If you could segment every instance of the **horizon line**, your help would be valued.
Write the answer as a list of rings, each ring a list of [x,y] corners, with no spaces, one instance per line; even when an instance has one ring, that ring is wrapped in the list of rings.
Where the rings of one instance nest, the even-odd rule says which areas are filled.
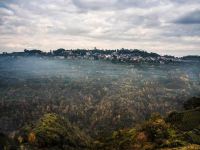
[[[66,48],[68,49],[64,48],[50,49],[47,50],[43,49],[33,48],[27,49],[29,48],[24,48],[23,50],[19,51],[12,51],[6,50],[8,51],[2,51],[0,54],[6,53],[11,54],[11,53],[24,52],[26,50],[39,50],[43,52],[48,52],[55,51],[61,49],[74,51],[79,50],[85,50],[89,51],[96,50],[108,51],[117,50],[127,50],[132,51],[136,50],[143,51],[149,53],[155,53],[161,56],[166,56],[164,55],[169,56],[179,57],[192,56],[200,56],[200,50],[190,50],[193,51],[199,51],[199,54],[189,54],[178,56],[174,54],[168,54],[160,51],[164,51],[162,50],[156,50],[154,51],[149,49],[149,50],[144,49],[132,48],[116,48],[112,49],[108,48],[109,49],[105,48],[99,48],[95,47],[93,48]],[[168,50],[168,52],[173,53],[175,51],[175,53],[180,53],[185,51],[189,51],[188,50]]]

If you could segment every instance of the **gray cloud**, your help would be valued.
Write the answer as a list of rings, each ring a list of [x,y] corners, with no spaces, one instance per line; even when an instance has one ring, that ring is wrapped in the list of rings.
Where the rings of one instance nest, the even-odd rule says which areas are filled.
[[[189,50],[199,51],[200,43],[199,11],[200,5],[200,0],[162,0],[164,1],[156,0],[108,0],[35,0],[31,1],[23,0],[10,0],[0,1],[0,51],[19,50],[26,48],[37,48],[46,50],[60,48],[91,48],[95,46],[102,48],[119,48],[123,47],[132,48],[149,49],[155,52],[169,53],[164,49],[170,49],[176,51],[182,51],[188,49],[188,54],[192,53]]]
[[[171,2],[179,4],[196,4],[200,2],[200,0],[170,0],[170,2]]]
[[[104,0],[73,0],[74,5],[80,9],[87,10],[87,11],[90,10],[115,10],[119,9],[136,8],[149,8],[154,7],[161,4],[158,0],[143,0],[141,3],[141,0],[109,0],[110,1]],[[167,3],[167,1],[162,3],[163,4]]]
[[[192,12],[190,12],[182,17],[178,19],[175,21],[176,23],[185,24],[200,24],[200,10],[196,10]]]

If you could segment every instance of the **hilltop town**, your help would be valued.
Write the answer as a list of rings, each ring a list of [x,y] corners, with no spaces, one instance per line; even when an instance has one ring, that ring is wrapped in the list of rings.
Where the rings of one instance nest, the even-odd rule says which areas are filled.
[[[123,49],[109,50],[103,50],[97,49],[95,46],[95,48],[91,50],[81,49],[68,50],[61,48],[56,50],[52,50],[49,52],[42,52],[44,51],[33,49],[35,50],[28,50],[26,49],[22,52],[13,52],[11,53],[3,52],[0,56],[10,56],[14,57],[27,56],[31,56],[50,57],[54,57],[60,59],[79,59],[100,60],[109,60],[115,62],[137,63],[156,63],[163,64],[172,63],[187,62],[196,61],[200,61],[200,56],[192,56],[178,57],[167,55],[162,56],[156,53],[149,53],[145,51],[136,49],[127,49],[121,48]]]

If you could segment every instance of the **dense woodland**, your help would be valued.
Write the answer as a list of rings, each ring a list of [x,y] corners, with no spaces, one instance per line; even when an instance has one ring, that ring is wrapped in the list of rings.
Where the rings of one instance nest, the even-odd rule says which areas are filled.
[[[116,63],[111,61],[97,60],[85,60],[36,56],[32,57],[9,54],[5,54],[0,57],[0,129],[1,146],[0,149],[4,146],[8,149],[94,149],[156,149],[178,147],[198,147],[199,141],[199,98],[191,98],[200,96],[200,70],[198,61],[188,61],[181,63],[151,64],[153,63],[137,64]],[[182,123],[187,126],[181,127]],[[130,53],[128,51],[122,50],[126,53]]]
[[[150,118],[145,121],[128,128],[122,128],[114,131],[109,134],[102,136],[92,138],[90,134],[86,134],[83,130],[81,131],[77,124],[73,124],[67,119],[63,115],[59,115],[55,113],[46,113],[39,119],[36,122],[28,124],[19,129],[17,133],[11,136],[8,136],[2,133],[0,135],[0,143],[1,149],[28,149],[33,150],[48,149],[61,150],[65,149],[76,150],[83,150],[81,149],[90,150],[96,149],[99,150],[125,150],[123,149],[132,150],[132,149],[139,150],[149,150],[160,149],[164,150],[173,149],[181,150],[185,149],[190,150],[196,150],[200,149],[200,129],[199,125],[200,121],[200,98],[193,97],[185,102],[183,106],[185,110],[178,112],[174,111],[164,117],[157,113],[152,114]]]

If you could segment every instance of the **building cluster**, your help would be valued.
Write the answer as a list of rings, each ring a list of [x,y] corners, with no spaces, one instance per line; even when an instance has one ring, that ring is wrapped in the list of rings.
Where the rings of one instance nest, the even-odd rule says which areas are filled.
[[[100,60],[109,60],[115,62],[137,63],[156,63],[163,64],[170,63],[174,63],[186,61],[184,57],[180,58],[166,55],[162,56],[158,54],[154,53],[149,53],[145,51],[135,49],[133,50],[126,49],[108,50],[100,50],[95,48],[91,50],[81,49],[70,50],[66,50],[61,48],[53,51],[48,52],[44,52],[39,50],[26,50],[25,48],[24,52],[22,52],[4,53],[0,54],[2,56],[6,55],[11,56],[44,56],[53,57],[61,59],[81,59]]]

